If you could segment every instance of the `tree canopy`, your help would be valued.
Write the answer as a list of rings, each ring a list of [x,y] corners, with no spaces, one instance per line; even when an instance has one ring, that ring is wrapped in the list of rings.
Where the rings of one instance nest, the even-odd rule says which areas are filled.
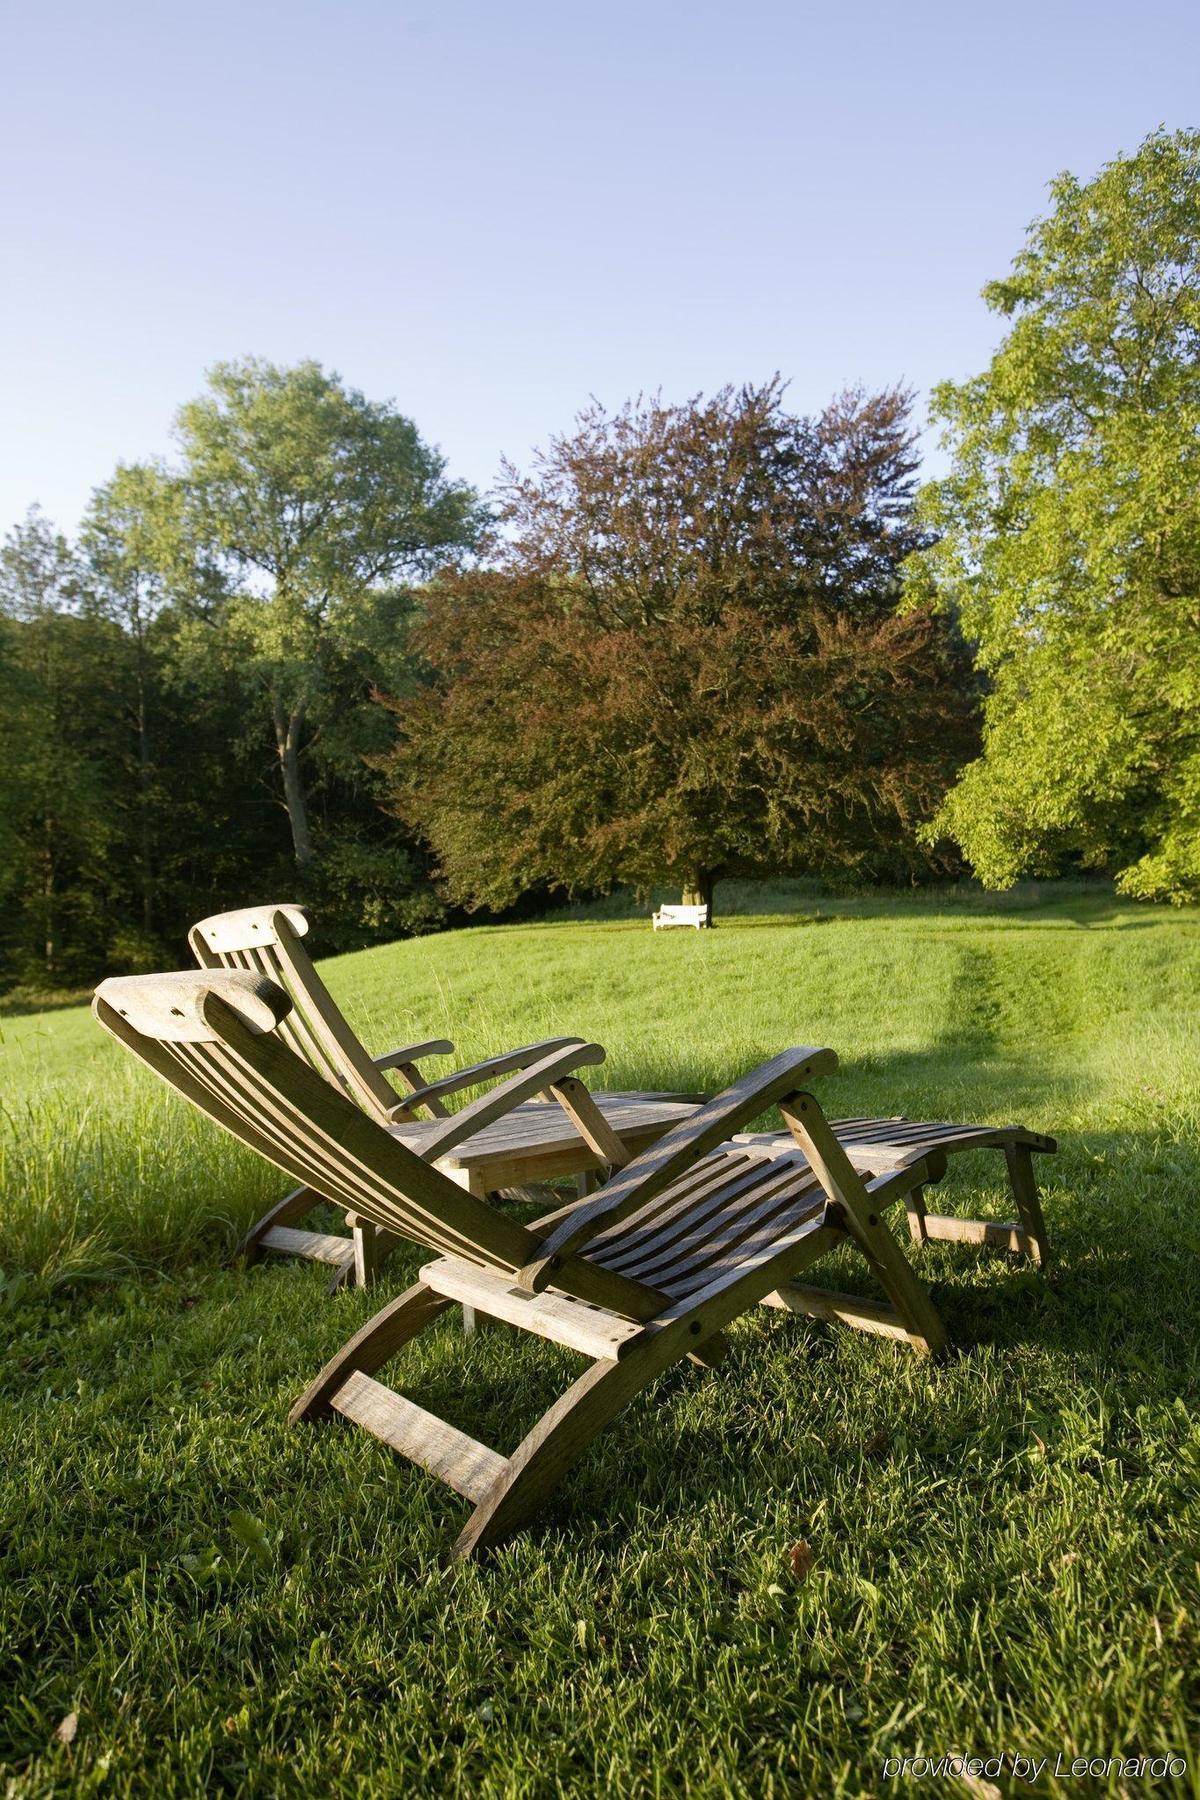
[[[930,863],[915,837],[972,741],[970,677],[948,630],[927,615],[897,619],[898,567],[919,541],[910,516],[915,458],[905,393],[845,394],[814,420],[788,414],[779,381],[677,406],[638,402],[612,415],[595,406],[522,477],[508,468],[503,495],[504,544],[495,569],[472,569],[432,586],[417,639],[434,679],[399,709],[400,742],[385,763],[396,811],[430,838],[451,897],[470,906],[503,906],[540,884],[583,890],[667,881],[706,901],[719,876],[771,869],[860,878],[908,875]]]
[[[392,404],[371,402],[311,361],[284,369],[259,359],[219,365],[209,373],[209,393],[181,408],[177,433],[183,456],[182,480],[197,539],[224,574],[228,596],[211,621],[218,650],[243,672],[271,724],[297,864],[312,863],[314,848],[302,758],[313,733],[338,715],[331,670],[375,631],[373,611],[401,582],[417,580],[475,540],[482,516],[472,489],[446,478],[444,460]]]
[[[1052,873],[1067,855],[1116,873],[1119,887],[1133,895],[1179,901],[1200,897],[1200,132],[1158,132],[1085,184],[1066,173],[1051,183],[1052,210],[1032,227],[1008,277],[983,290],[989,306],[1011,325],[987,370],[970,382],[940,386],[932,403],[953,460],[950,475],[923,490],[919,515],[937,541],[916,555],[910,569],[913,601],[936,604],[960,619],[989,681],[983,754],[963,772],[932,828],[956,840],[987,885],[1007,886],[1023,873]]]

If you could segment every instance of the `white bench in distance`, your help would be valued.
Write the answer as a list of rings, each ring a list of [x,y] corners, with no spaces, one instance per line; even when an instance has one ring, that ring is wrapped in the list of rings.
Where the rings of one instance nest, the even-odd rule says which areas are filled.
[[[689,905],[664,905],[652,915],[653,929],[676,927],[692,927],[699,929],[707,927],[709,911],[707,904]]]

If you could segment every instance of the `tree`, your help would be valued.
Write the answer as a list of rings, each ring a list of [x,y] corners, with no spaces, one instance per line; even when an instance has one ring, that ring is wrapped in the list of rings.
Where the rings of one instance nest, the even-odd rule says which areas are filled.
[[[181,409],[177,427],[196,532],[223,571],[232,592],[213,620],[219,652],[248,675],[270,722],[297,864],[312,864],[314,849],[302,755],[330,715],[329,670],[343,642],[362,636],[364,612],[401,580],[421,577],[474,541],[481,519],[472,490],[445,477],[443,460],[391,404],[374,404],[311,361],[287,370],[250,358],[213,369],[208,394]]]
[[[1009,277],[984,288],[987,305],[1012,324],[986,371],[971,381],[938,387],[932,407],[952,456],[951,474],[923,490],[920,519],[939,540],[916,555],[910,570],[913,601],[936,604],[962,621],[989,681],[983,751],[954,786],[931,829],[955,839],[986,883],[1006,887],[1024,872],[1052,873],[1067,855],[1116,872],[1119,887],[1130,895],[1184,901],[1200,895],[1200,132],[1159,132],[1085,184],[1065,173],[1051,183],[1052,210],[1032,227]]]
[[[188,543],[182,485],[157,464],[119,466],[112,478],[92,495],[79,539],[83,608],[92,615],[109,619],[119,627],[127,653],[126,705],[124,711],[134,745],[136,883],[140,896],[141,928],[149,941],[156,930],[157,835],[169,817],[174,794],[164,791],[155,756],[157,731],[170,732],[171,720],[152,720],[156,697],[166,702],[161,664],[164,639],[152,629],[166,605],[200,606],[214,582],[195,546]]]
[[[909,517],[914,460],[906,394],[845,395],[814,421],[787,415],[778,381],[675,407],[636,403],[611,416],[597,407],[582,415],[574,436],[554,441],[526,480],[508,468],[503,496],[509,535],[497,569],[468,571],[434,584],[417,641],[432,670],[431,684],[399,709],[399,743],[384,763],[396,812],[431,840],[452,899],[500,908],[542,883],[580,891],[670,881],[709,906],[719,876],[770,869],[862,877],[905,874],[929,866],[914,837],[971,741],[969,679],[946,629],[926,615],[897,620],[898,565],[917,543]]]

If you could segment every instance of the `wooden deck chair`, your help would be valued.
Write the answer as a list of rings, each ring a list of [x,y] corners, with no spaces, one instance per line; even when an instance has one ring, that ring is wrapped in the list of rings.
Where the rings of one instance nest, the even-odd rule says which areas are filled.
[[[424,1159],[449,1158],[458,1179],[478,1192],[475,1171],[491,1168],[493,1188],[525,1196],[522,1183],[540,1180],[540,1151],[551,1148],[550,1173],[557,1177],[573,1159],[564,1153],[562,1133],[530,1099],[450,1146],[436,1123],[447,1116],[446,1097],[499,1078],[581,1038],[559,1038],[532,1044],[427,1082],[416,1065],[420,1057],[453,1053],[448,1039],[405,1046],[373,1059],[337,1007],[301,942],[311,925],[303,907],[280,903],[211,916],[194,926],[188,937],[200,966],[248,970],[278,982],[293,1000],[293,1013],[280,1027],[281,1035],[324,1076],[393,1128]],[[963,1150],[993,1148],[1003,1152],[1019,1218],[1003,1222],[966,1219],[927,1211],[919,1188],[906,1201],[913,1242],[948,1239],[1009,1249],[1048,1267],[1049,1246],[1030,1154],[1052,1152],[1056,1142],[1018,1126],[980,1127],[894,1119],[837,1119],[831,1126],[851,1157],[879,1172],[926,1154],[944,1174],[947,1157]],[[268,1210],[248,1231],[238,1252],[250,1261],[267,1251],[306,1257],[333,1265],[332,1286],[370,1281],[395,1239],[360,1224],[348,1237],[298,1228],[319,1197],[302,1187]],[[660,1092],[604,1092],[593,1097],[612,1132],[635,1151],[645,1147],[706,1096]],[[738,1140],[792,1152],[793,1139],[757,1133]],[[407,1090],[400,1096],[383,1075],[391,1068]],[[585,1131],[578,1124],[572,1140],[583,1152]],[[422,1109],[431,1115],[432,1124],[417,1117]]]
[[[771,1059],[700,1108],[610,1178],[597,1194],[529,1227],[503,1215],[416,1155],[301,1058],[280,1032],[292,1009],[281,986],[252,973],[195,972],[109,979],[95,993],[98,1021],[155,1072],[216,1122],[315,1191],[432,1253],[416,1284],[376,1314],[330,1361],[292,1409],[293,1421],[338,1414],[366,1429],[473,1501],[473,1512],[455,1547],[459,1556],[484,1551],[527,1522],[599,1431],[661,1371],[685,1358],[710,1366],[724,1354],[724,1327],[757,1303],[843,1321],[936,1352],[946,1341],[941,1319],[885,1222],[885,1211],[931,1173],[919,1159],[880,1176],[854,1168],[805,1083],[837,1064],[829,1049],[793,1049]],[[401,1347],[456,1302],[582,1353],[590,1366],[508,1455],[489,1448],[374,1378]],[[797,1281],[821,1257],[847,1241],[856,1247],[884,1291],[886,1302],[840,1298]],[[600,1048],[577,1043],[508,1078],[509,1096],[570,1085],[570,1106],[586,1114],[587,1090],[569,1072],[604,1058]],[[727,1143],[731,1133],[777,1104],[797,1145],[795,1157],[766,1157]],[[498,1103],[495,1093],[473,1103],[480,1118]]]
[[[345,1093],[373,1118],[392,1124],[417,1120],[423,1111],[438,1120],[449,1116],[444,1101],[451,1095],[497,1079],[582,1040],[570,1036],[530,1044],[429,1081],[418,1066],[425,1057],[453,1054],[455,1046],[448,1038],[403,1045],[377,1057],[371,1056],[350,1026],[317,971],[302,941],[311,926],[305,909],[292,903],[240,909],[200,920],[189,932],[189,943],[199,965],[263,975],[285,989],[293,1008],[279,1026],[280,1036],[324,1078]],[[305,1185],[292,1191],[254,1223],[237,1252],[249,1262],[268,1251],[330,1263],[336,1271],[332,1285],[370,1280],[385,1250],[370,1227],[356,1227],[350,1239],[298,1227],[322,1198]],[[389,1070],[404,1084],[401,1094],[386,1077]]]

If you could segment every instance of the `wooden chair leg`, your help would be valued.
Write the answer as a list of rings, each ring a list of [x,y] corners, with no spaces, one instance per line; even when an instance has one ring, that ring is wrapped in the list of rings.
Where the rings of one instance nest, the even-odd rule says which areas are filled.
[[[527,1521],[539,1508],[587,1446],[639,1390],[686,1351],[676,1332],[665,1332],[650,1340],[643,1349],[621,1361],[597,1361],[542,1417],[508,1459],[502,1472],[481,1500],[455,1543],[454,1556],[461,1558],[481,1553],[500,1543]]]
[[[905,1195],[904,1201],[910,1237],[913,1243],[919,1246],[928,1242],[928,1234],[925,1223],[927,1210],[924,1201],[924,1186],[917,1186]]]
[[[438,1316],[454,1303],[434,1293],[421,1282],[394,1299],[364,1325],[335,1355],[295,1403],[289,1414],[289,1422],[317,1419],[329,1415],[331,1398],[353,1373],[374,1374],[408,1341],[428,1326]]]
[[[369,1221],[363,1223],[355,1214],[347,1214],[347,1222],[351,1226],[353,1246],[354,1286],[365,1288],[374,1284],[379,1262],[376,1227]]]
[[[948,1345],[948,1332],[925,1285],[921,1282],[882,1217],[872,1211],[861,1222],[850,1208],[846,1210],[847,1229],[868,1262],[904,1325],[913,1345],[935,1356]]]
[[[800,1092],[781,1104],[782,1116],[831,1199],[836,1199],[841,1215],[840,1223],[853,1238],[871,1266],[915,1344],[935,1355],[946,1347],[949,1337],[930,1295],[889,1230],[880,1211],[812,1095]]]
[[[1012,1145],[1004,1149],[1010,1182],[1025,1235],[1027,1252],[1044,1272],[1048,1271],[1050,1259],[1048,1236],[1033,1168],[1031,1152],[1026,1145]]]

